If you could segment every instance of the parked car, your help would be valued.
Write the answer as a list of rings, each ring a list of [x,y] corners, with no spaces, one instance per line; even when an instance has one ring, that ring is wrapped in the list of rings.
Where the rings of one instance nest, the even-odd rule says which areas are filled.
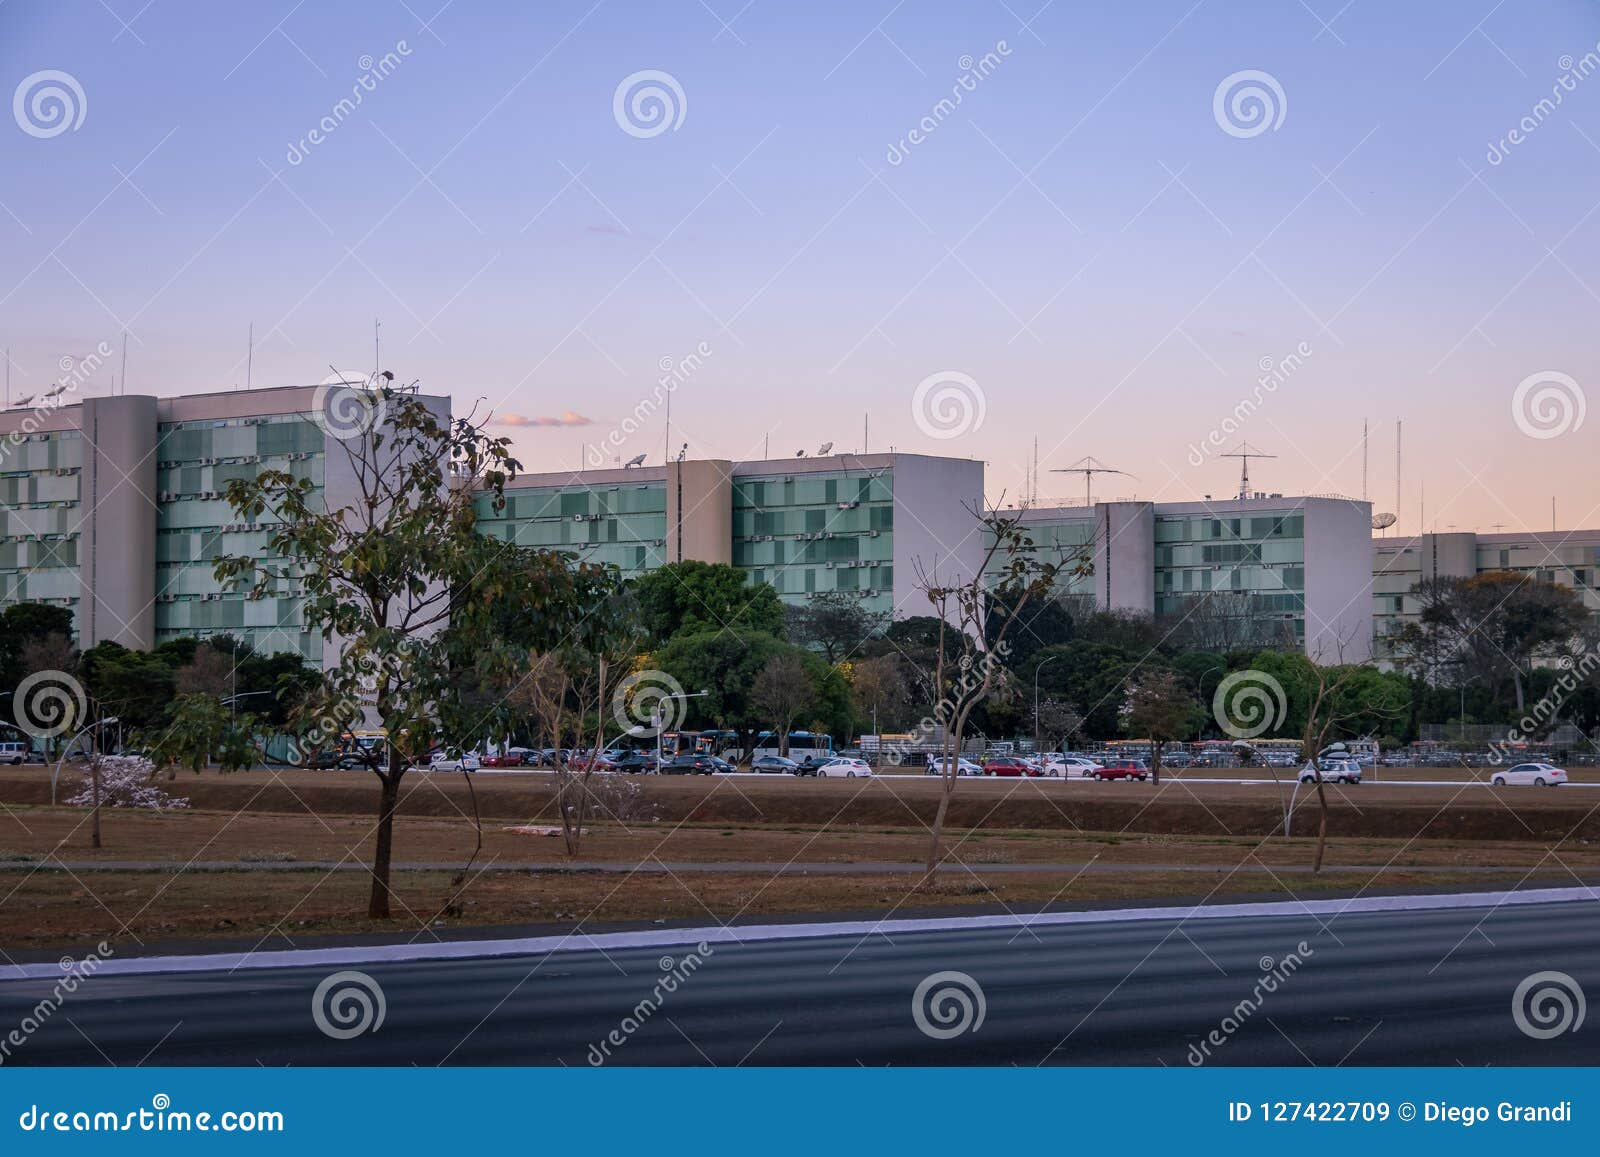
[[[607,757],[611,770],[633,774],[654,772],[656,768],[656,756],[650,752],[634,750]]]
[[[999,756],[983,764],[982,773],[987,776],[1008,777],[1028,777],[1037,776],[1041,773],[1022,757],[1014,756]]]
[[[28,760],[31,750],[31,745],[26,742],[5,741],[0,743],[0,763],[15,765],[21,765]]]
[[[1309,763],[1302,769],[1298,777],[1300,782],[1309,784],[1317,782],[1319,778],[1326,783],[1357,784],[1362,782],[1363,768],[1354,758],[1335,757],[1321,759],[1315,767]]]
[[[450,747],[434,751],[430,756],[428,770],[437,772],[476,771],[480,769],[481,763],[480,755],[473,751],[462,752],[459,748]]]
[[[514,749],[500,754],[481,757],[482,767],[505,768],[512,768],[526,766],[526,755]]]
[[[660,773],[673,775],[684,774],[712,774],[717,770],[716,765],[719,761],[707,754],[699,753],[685,753],[670,758],[660,768]]]
[[[1514,765],[1502,771],[1497,771],[1491,778],[1492,786],[1522,785],[1541,786],[1559,786],[1569,782],[1567,771],[1549,763],[1535,762]]]
[[[304,756],[300,766],[310,770],[331,770],[335,769],[344,770],[344,753],[337,749],[319,749]],[[5,756],[4,749],[5,745],[0,745],[0,762],[4,761]]]
[[[1108,759],[1105,764],[1089,773],[1089,777],[1098,780],[1147,780],[1151,773],[1145,759]]]
[[[774,755],[763,755],[755,758],[751,764],[752,770],[758,773],[801,774],[801,764],[794,760]]]
[[[865,760],[858,758],[836,757],[821,764],[816,771],[818,775],[826,777],[842,777],[846,778],[869,777],[874,774],[870,765]]]
[[[985,773],[980,765],[964,758],[957,757],[955,774],[959,776],[979,776]],[[945,771],[945,761],[939,757],[931,756],[927,760],[926,774],[933,775],[942,775]]]
[[[603,771],[613,769],[614,765],[613,761],[608,753],[603,752],[596,756],[592,750],[576,752],[567,760],[567,766],[574,770],[581,771]]]
[[[1194,759],[1188,752],[1164,752],[1162,758],[1162,766],[1177,769],[1187,768],[1193,765]]]
[[[1046,776],[1063,778],[1074,777],[1081,778],[1089,776],[1091,772],[1102,767],[1099,763],[1087,757],[1072,755],[1060,755],[1049,758],[1045,766]]]

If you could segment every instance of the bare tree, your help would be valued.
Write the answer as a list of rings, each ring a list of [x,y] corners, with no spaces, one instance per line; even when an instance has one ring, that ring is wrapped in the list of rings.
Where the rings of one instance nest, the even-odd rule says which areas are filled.
[[[931,882],[936,876],[950,800],[956,788],[963,734],[973,709],[987,698],[995,687],[1008,646],[1007,636],[1032,601],[1048,596],[1060,573],[1086,574],[1091,564],[1088,546],[1084,547],[1073,568],[1064,573],[1062,564],[1041,562],[1022,518],[1026,508],[968,508],[982,526],[987,544],[979,566],[971,576],[956,582],[941,581],[918,564],[918,586],[924,591],[937,617],[956,629],[939,633],[934,664],[934,686],[939,697],[932,720],[943,726],[941,793],[930,835],[925,881]],[[985,620],[992,605],[1005,610],[998,622]]]
[[[1083,725],[1084,718],[1071,703],[1047,697],[1040,702],[1037,712],[1038,729],[1045,742],[1045,750],[1056,750],[1066,746]]]

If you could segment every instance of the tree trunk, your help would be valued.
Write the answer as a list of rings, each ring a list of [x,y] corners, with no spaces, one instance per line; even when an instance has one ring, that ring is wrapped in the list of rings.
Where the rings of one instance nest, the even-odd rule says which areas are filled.
[[[102,848],[101,825],[101,769],[97,752],[91,762],[92,801],[93,807],[91,829],[91,846],[96,849]]]
[[[1160,743],[1153,743],[1151,767],[1152,773],[1152,782],[1158,785],[1160,781],[1161,759],[1162,754]]]
[[[1521,671],[1518,667],[1513,673],[1513,678],[1518,712],[1519,716],[1525,711],[1525,690]]]
[[[943,780],[941,794],[934,822],[930,830],[930,842],[925,869],[927,882],[931,882],[937,870],[942,841],[942,835],[958,767],[953,756],[945,761],[942,776]]]
[[[1328,822],[1328,813],[1324,786],[1321,774],[1319,769],[1316,780],[1317,792],[1319,807],[1319,823],[1317,844],[1314,857],[1313,868],[1313,874],[1320,873],[1323,862],[1326,846]]]
[[[390,915],[391,890],[390,885],[394,815],[397,807],[399,782],[402,772],[398,765],[398,751],[392,755],[390,771],[378,773],[381,786],[376,835],[376,842],[372,872],[373,878],[369,904],[368,917],[372,919],[388,919]]]

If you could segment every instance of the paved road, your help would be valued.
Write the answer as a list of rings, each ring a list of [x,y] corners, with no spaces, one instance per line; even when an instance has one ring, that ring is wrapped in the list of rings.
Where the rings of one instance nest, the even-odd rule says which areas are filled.
[[[297,966],[229,970],[199,960],[189,972],[94,976],[53,1011],[6,1063],[285,1064],[645,1064],[1188,1064],[1214,1029],[1223,1037],[1208,1064],[1591,1064],[1600,1059],[1600,1024],[1541,1040],[1520,1031],[1511,1013],[1514,989],[1528,975],[1556,969],[1600,993],[1600,905],[1584,901],[1518,906],[1337,914],[1323,901],[1295,914],[1206,917],[1073,915],[1083,923],[990,927],[967,919],[943,930],[819,936],[791,928],[768,939],[714,945],[670,992],[658,988],[664,969],[684,975],[691,947],[647,942],[679,935],[666,929],[634,936],[635,946],[483,958],[481,946],[449,946],[467,958],[374,962],[325,956]],[[386,1012],[380,1029],[339,1041],[317,1029],[312,1013],[315,989],[332,972],[357,967],[382,987]],[[968,975],[982,990],[986,1012],[980,1026],[945,1040],[923,1033],[913,1014],[913,994],[926,977],[951,970]],[[50,992],[51,980],[0,981],[0,1028],[20,1024]],[[1263,969],[1282,974],[1297,951],[1299,966],[1264,992]],[[1306,1093],[1329,1094],[1328,1078],[1319,1076]]]

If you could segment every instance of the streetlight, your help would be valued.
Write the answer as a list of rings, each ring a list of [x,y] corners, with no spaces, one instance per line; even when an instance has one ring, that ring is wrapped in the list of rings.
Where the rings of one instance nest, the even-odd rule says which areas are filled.
[[[57,803],[57,782],[66,757],[73,745],[80,738],[89,731],[105,726],[116,724],[120,719],[116,716],[109,716],[94,722],[90,723],[81,729],[64,745],[52,776],[52,806]]]
[[[1039,673],[1043,666],[1061,656],[1052,655],[1045,658],[1036,665],[1034,676],[1033,700],[1035,729],[1035,755],[1040,753],[1039,685]]]
[[[685,700],[708,696],[710,691],[704,689],[695,693],[664,693],[656,701],[652,708],[650,724],[655,733],[656,747],[656,773],[660,773],[662,765],[662,734],[664,719],[661,709],[661,703],[667,700]]]

